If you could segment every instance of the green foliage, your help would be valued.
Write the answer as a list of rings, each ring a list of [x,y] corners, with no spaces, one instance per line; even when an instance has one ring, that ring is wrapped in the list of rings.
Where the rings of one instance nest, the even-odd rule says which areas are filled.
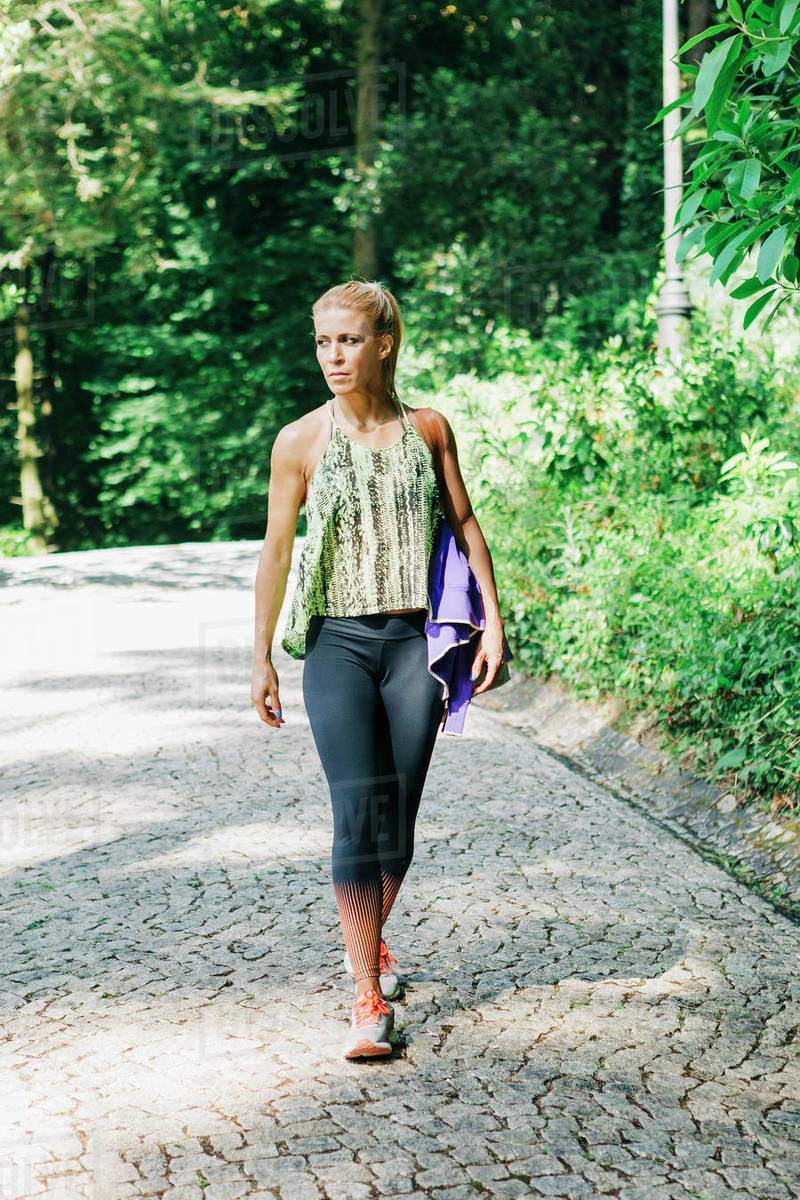
[[[27,556],[38,552],[32,545],[29,532],[17,526],[0,526],[0,556],[7,557]]]
[[[650,284],[659,222],[660,140],[637,132],[656,100],[659,49],[657,0],[635,0],[622,24],[617,6],[581,0],[567,9],[553,0],[493,1],[474,18],[455,6],[384,6],[384,45],[392,50],[382,79],[377,162],[360,179],[353,159],[353,52],[361,28],[359,6],[279,0],[256,6],[210,6],[194,0],[95,0],[90,25],[77,5],[54,9],[48,0],[10,0],[0,38],[0,165],[6,187],[0,197],[0,522],[10,526],[19,517],[13,379],[13,318],[23,295],[31,307],[40,475],[60,517],[55,541],[62,550],[191,537],[259,536],[263,531],[270,442],[281,425],[320,403],[327,393],[309,349],[310,306],[318,294],[351,273],[354,216],[371,205],[378,216],[378,276],[397,292],[415,342],[428,357],[431,385],[460,371],[526,371],[532,341],[544,329],[589,348],[612,334],[636,338],[630,299]]]
[[[800,90],[800,6],[793,0],[761,0],[743,7],[737,0],[727,0],[724,19],[683,45],[683,53],[702,38],[711,37],[715,44],[703,57],[692,88],[680,103],[690,109],[678,127],[698,144],[676,226],[684,232],[678,256],[709,254],[714,264],[711,279],[727,283],[746,259],[752,274],[731,294],[752,300],[743,320],[746,328],[770,305],[764,329],[782,306],[798,291],[798,265],[800,261],[800,138],[798,134],[797,107]]]
[[[426,396],[424,363],[414,401],[442,409],[457,431],[461,464],[479,520],[491,548],[507,632],[521,669],[541,676],[554,671],[580,693],[626,695],[633,705],[672,732],[680,749],[692,752],[695,764],[718,778],[726,773],[767,799],[779,793],[800,801],[800,730],[796,711],[800,689],[800,553],[793,519],[800,505],[798,410],[800,374],[793,358],[782,359],[776,344],[748,342],[700,313],[679,373],[662,374],[654,357],[625,347],[617,336],[598,351],[581,354],[567,345],[543,341],[530,348],[528,374],[500,376],[489,382],[461,374]]]
[[[296,85],[246,91],[206,81],[204,33],[220,35],[219,19],[189,0],[171,0],[169,7],[151,0],[93,0],[89,22],[72,6],[54,6],[46,0],[9,0],[7,17],[0,32],[0,167],[5,184],[0,196],[0,265],[23,268],[48,250],[84,259],[119,236],[129,245],[128,268],[147,266],[157,252],[161,209],[173,194],[174,180],[170,170],[178,156],[191,157],[195,144],[204,145],[203,124],[215,107],[231,113],[257,104],[290,109],[298,90]]]

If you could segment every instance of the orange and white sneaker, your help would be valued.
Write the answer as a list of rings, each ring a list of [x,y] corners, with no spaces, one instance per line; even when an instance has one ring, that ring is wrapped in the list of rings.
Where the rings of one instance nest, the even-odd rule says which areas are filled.
[[[352,1006],[351,1026],[346,1037],[343,1050],[343,1057],[348,1059],[360,1057],[373,1057],[391,1054],[392,1048],[389,1037],[394,1025],[394,1009],[373,989],[368,989],[356,998]]]
[[[393,969],[393,964],[397,964],[397,959],[389,953],[386,942],[382,940],[380,944],[379,971],[380,984],[384,997],[391,999],[395,998],[402,989],[399,980]],[[352,975],[354,974],[349,956],[346,952],[344,958],[345,969]]]

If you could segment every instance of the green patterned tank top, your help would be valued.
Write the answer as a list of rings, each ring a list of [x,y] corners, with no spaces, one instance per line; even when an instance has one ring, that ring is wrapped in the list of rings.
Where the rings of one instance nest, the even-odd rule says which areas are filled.
[[[281,644],[290,657],[304,659],[309,621],[313,615],[352,616],[400,609],[428,607],[428,566],[441,504],[431,450],[399,406],[404,431],[400,439],[384,448],[367,447],[351,439],[334,423],[333,400],[329,400],[329,441],[308,485],[305,503],[307,534],[298,566],[296,583]]]

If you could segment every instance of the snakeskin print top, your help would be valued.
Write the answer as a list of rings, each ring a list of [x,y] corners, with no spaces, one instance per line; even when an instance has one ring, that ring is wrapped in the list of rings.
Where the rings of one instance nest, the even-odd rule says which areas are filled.
[[[308,485],[306,500],[307,534],[298,566],[297,578],[281,645],[292,658],[305,658],[306,631],[313,615],[350,616],[409,608],[428,608],[428,567],[440,510],[440,498],[432,454],[426,442],[409,421],[400,404],[404,434],[388,447],[367,447],[346,436],[333,420],[333,399],[329,399],[329,441]]]

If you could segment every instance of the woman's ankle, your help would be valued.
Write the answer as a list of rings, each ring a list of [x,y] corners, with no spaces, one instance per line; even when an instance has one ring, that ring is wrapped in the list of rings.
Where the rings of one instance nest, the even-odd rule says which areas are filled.
[[[374,990],[380,998],[384,998],[381,987],[379,976],[367,977],[356,981],[357,996],[359,996],[368,990]]]

